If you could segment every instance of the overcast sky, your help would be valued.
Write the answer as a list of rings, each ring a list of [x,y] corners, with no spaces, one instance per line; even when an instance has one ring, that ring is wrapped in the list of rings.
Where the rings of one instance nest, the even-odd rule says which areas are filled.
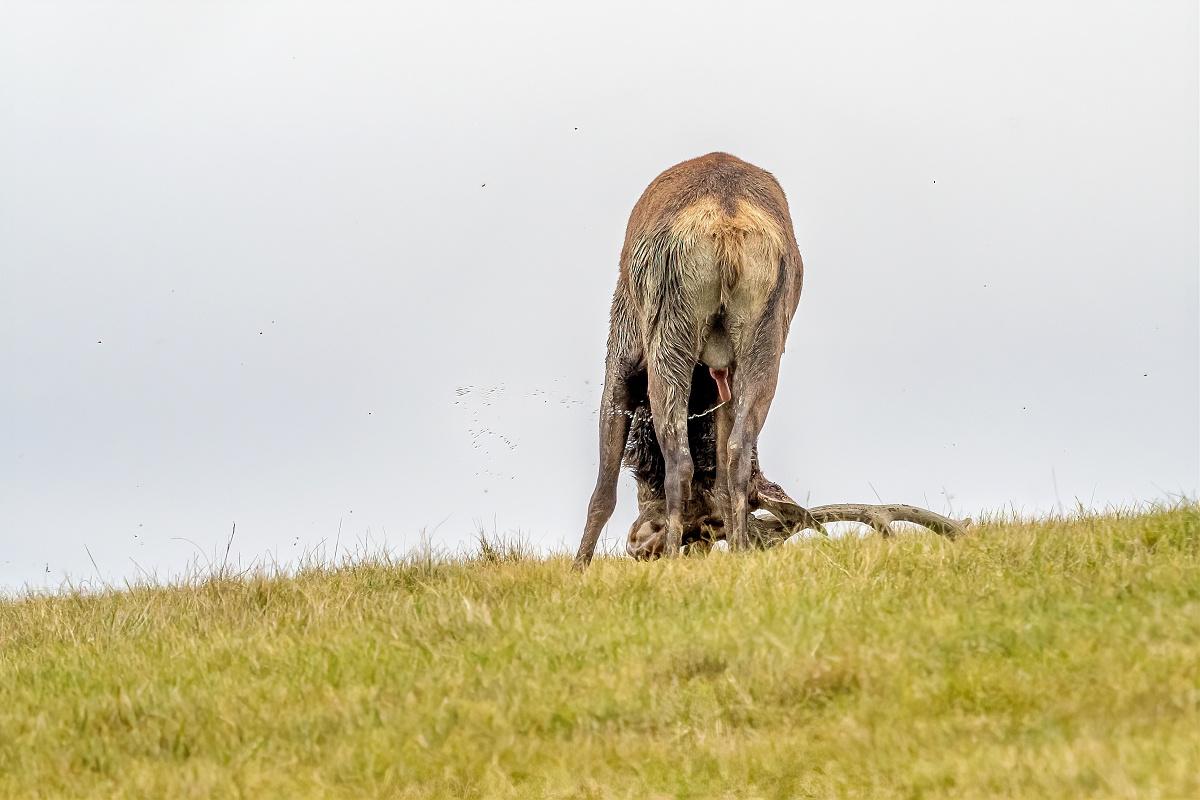
[[[1199,405],[1197,5],[1193,2],[910,2],[677,3],[3,3],[0,30],[0,587],[57,587],[62,580],[178,574],[197,553],[212,554],[237,522],[232,558],[292,558],[322,541],[412,547],[424,528],[437,546],[456,547],[478,527],[521,533],[543,548],[575,548],[596,469],[596,420],[609,306],[626,217],[645,184],[667,165],[722,149],[773,171],[788,193],[807,276],[761,451],[765,472],[803,502],[897,500],[960,513],[1136,503],[1198,492]],[[607,538],[622,541],[636,508],[628,476]]]

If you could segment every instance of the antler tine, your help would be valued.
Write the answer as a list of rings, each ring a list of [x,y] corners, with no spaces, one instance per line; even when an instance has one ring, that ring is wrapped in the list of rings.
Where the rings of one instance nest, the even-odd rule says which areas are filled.
[[[959,521],[941,515],[929,510],[905,504],[888,504],[876,505],[847,503],[826,505],[809,508],[808,512],[821,523],[842,522],[856,522],[869,525],[884,537],[893,536],[895,532],[891,524],[895,522],[908,522],[920,525],[940,535],[952,539],[964,534],[972,522],[969,518]]]

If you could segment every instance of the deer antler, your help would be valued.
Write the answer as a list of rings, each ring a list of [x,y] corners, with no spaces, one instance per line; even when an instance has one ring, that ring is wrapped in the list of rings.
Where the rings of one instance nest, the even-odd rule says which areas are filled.
[[[908,522],[918,524],[938,534],[952,539],[965,533],[972,522],[969,518],[959,521],[941,515],[929,510],[905,504],[831,504],[805,509],[797,503],[777,484],[769,480],[759,472],[755,475],[754,484],[758,507],[768,511],[782,523],[780,533],[786,532],[786,536],[807,528],[825,533],[824,524],[836,522],[856,522],[869,525],[884,537],[892,537],[895,533],[892,522]]]
[[[821,524],[836,522],[856,522],[869,525],[884,537],[894,536],[893,522],[908,522],[920,525],[938,534],[952,539],[964,534],[972,523],[972,519],[955,520],[926,509],[904,504],[885,504],[875,505],[846,503],[824,505],[807,509],[808,513]]]

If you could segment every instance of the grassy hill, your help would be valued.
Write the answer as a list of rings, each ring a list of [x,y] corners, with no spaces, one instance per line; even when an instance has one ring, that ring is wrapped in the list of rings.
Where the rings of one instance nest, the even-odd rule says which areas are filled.
[[[591,797],[837,797],[870,798],[1200,797],[1200,507],[1185,505],[1153,512],[1033,523],[985,524],[957,543],[916,532],[899,537],[804,540],[774,552],[650,563],[604,558],[582,577],[569,571],[567,559],[510,559],[502,552],[471,560],[362,564],[289,576],[213,579],[182,586],[0,601],[0,797]]]

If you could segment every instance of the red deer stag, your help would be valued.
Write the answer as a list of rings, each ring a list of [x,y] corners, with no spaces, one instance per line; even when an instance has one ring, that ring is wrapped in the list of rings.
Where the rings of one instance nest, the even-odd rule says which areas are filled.
[[[716,486],[728,543],[735,550],[748,548],[749,494],[755,446],[775,392],[781,355],[801,291],[803,269],[784,192],[772,175],[733,156],[715,152],[671,167],[651,182],[634,207],[627,228],[612,307],[599,427],[599,468],[575,565],[582,568],[591,561],[599,535],[615,508],[617,483],[639,382],[643,382],[664,464],[665,525],[653,550],[667,556],[677,554],[683,541],[685,509],[691,499],[693,468],[687,429],[693,372],[701,364],[716,388],[719,404],[715,411]]]

